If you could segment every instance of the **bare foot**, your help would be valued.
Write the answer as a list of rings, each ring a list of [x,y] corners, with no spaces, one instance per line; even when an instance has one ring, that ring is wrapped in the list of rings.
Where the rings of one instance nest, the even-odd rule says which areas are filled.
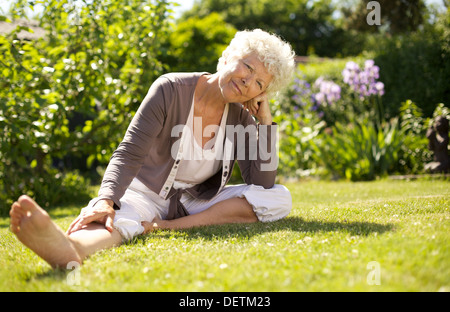
[[[50,264],[54,268],[65,268],[68,263],[72,261],[76,261],[81,264],[81,260],[75,248],[66,235],[51,219],[47,212],[40,207],[30,197],[23,195],[12,206],[10,211],[11,221],[10,227],[12,231],[21,242]]]

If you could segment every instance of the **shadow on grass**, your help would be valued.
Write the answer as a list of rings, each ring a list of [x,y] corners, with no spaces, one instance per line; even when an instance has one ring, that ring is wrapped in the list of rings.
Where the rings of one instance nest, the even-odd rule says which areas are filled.
[[[47,280],[51,282],[58,281],[62,282],[67,281],[68,275],[69,273],[70,275],[71,270],[67,270],[60,268],[54,269],[49,266],[47,266],[49,267],[42,270],[44,271],[40,272],[34,272],[29,274],[24,280],[28,282],[34,279],[36,279],[40,281],[44,281]]]
[[[318,220],[305,220],[299,217],[289,217],[275,222],[266,223],[240,224],[232,224],[198,227],[190,229],[177,231],[159,231],[150,235],[157,235],[160,237],[182,236],[188,239],[196,239],[199,237],[210,239],[224,238],[237,236],[244,237],[249,237],[270,232],[287,231],[291,231],[307,233],[328,232],[342,232],[354,235],[366,236],[376,232],[380,234],[385,232],[394,230],[394,224],[381,224],[370,222],[330,222]]]
[[[305,220],[299,217],[289,217],[275,222],[266,223],[240,224],[230,224],[222,225],[197,227],[185,230],[167,231],[159,231],[142,236],[136,237],[127,243],[128,245],[140,244],[148,238],[157,236],[164,239],[168,239],[174,237],[181,237],[194,240],[200,238],[209,239],[213,240],[234,237],[248,238],[266,233],[275,233],[281,231],[291,231],[300,232],[311,235],[315,233],[340,232],[355,235],[366,236],[376,232],[380,234],[388,231],[392,231],[395,229],[393,224],[381,224],[369,222],[330,222],[318,220]],[[70,270],[58,269],[54,270],[49,268],[43,272],[32,274],[28,279],[36,278],[40,280],[57,280],[64,281],[70,272]]]

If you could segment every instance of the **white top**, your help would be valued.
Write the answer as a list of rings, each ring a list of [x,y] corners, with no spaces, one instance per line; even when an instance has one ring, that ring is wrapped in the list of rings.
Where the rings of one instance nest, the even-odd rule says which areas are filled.
[[[195,131],[202,131],[202,117],[194,117],[194,106],[193,104],[187,122],[186,126],[183,131],[183,135],[185,138],[182,142],[182,158],[175,178],[174,185],[174,189],[185,189],[201,183],[216,174],[221,168],[223,156],[223,145],[225,134],[225,129],[228,110],[228,104],[226,104],[219,127],[215,126],[207,126],[204,131],[205,136],[210,136],[214,133],[214,137],[206,143],[204,148],[196,141],[195,137],[202,138],[203,134],[194,135],[194,121],[195,123]]]

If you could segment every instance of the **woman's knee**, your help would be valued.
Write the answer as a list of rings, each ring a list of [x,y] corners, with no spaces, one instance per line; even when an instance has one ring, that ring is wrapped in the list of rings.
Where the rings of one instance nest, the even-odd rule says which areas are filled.
[[[292,208],[292,200],[290,192],[285,186],[277,184],[269,189],[258,188],[246,193],[245,196],[247,200],[252,206],[255,213],[259,221],[264,222],[272,222],[286,217],[290,212]]]
[[[274,196],[278,199],[279,203],[277,209],[277,215],[276,215],[278,219],[281,219],[287,216],[291,212],[292,208],[292,197],[290,191],[283,185],[277,184],[272,187],[276,190],[276,194]]]

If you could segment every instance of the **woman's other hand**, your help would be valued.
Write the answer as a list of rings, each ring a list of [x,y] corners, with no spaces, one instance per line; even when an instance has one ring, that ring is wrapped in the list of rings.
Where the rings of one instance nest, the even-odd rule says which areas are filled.
[[[81,229],[91,222],[95,222],[106,225],[104,226],[109,232],[113,232],[113,222],[115,215],[115,211],[113,207],[114,204],[112,200],[105,200],[107,199],[99,201],[92,207],[82,209],[79,216],[72,222],[68,229],[66,233],[68,235]]]

